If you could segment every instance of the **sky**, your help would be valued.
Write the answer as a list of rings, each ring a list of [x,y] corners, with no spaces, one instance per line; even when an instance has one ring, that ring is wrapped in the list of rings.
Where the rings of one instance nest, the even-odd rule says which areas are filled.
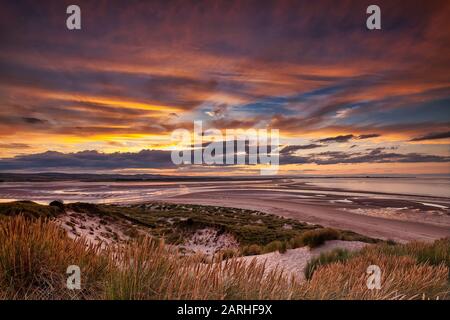
[[[195,175],[220,175],[257,174],[256,166],[175,166],[170,159],[170,151],[177,148],[170,136],[174,130],[184,128],[193,131],[193,121],[203,121],[205,129],[278,129],[280,133],[280,174],[450,174],[450,1],[375,1],[381,9],[381,30],[368,30],[366,8],[374,1],[282,1],[215,1],[211,0],[149,1],[2,1],[0,7],[0,172],[60,172],[145,173]],[[76,3],[81,9],[81,30],[67,30],[66,7]]]

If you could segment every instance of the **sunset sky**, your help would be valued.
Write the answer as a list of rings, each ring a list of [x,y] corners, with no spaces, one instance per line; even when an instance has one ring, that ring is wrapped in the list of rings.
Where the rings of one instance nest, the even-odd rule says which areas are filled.
[[[170,136],[173,130],[181,128],[193,130],[193,120],[203,120],[205,128],[230,129],[266,128],[279,129],[283,146],[280,154],[281,174],[393,174],[450,173],[450,1],[253,1],[249,0],[235,1],[0,1],[0,172],[99,172],[224,175],[257,173],[252,166],[193,166],[175,167],[170,160],[170,150],[175,146]],[[382,30],[369,31],[366,27],[366,6],[375,3],[381,7]],[[66,6],[77,3],[81,8],[82,30],[69,31],[66,27]]]

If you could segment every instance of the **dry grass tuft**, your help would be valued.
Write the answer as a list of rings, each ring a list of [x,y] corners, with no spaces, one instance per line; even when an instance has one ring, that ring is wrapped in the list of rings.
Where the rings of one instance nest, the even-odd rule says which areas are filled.
[[[311,279],[316,269],[323,265],[326,265],[335,262],[340,262],[348,260],[351,257],[355,255],[355,254],[347,250],[339,248],[326,252],[321,253],[318,257],[311,259],[307,264],[304,271],[305,278],[309,280]]]
[[[377,251],[387,255],[402,256],[410,256],[415,258],[418,263],[424,263],[436,266],[444,264],[450,269],[450,238],[445,238],[443,239],[437,240],[432,243],[427,243],[415,241],[407,244],[397,245],[393,245],[381,244],[375,247]],[[374,249],[366,249],[370,251]],[[364,253],[367,250],[363,250]]]
[[[443,263],[436,266],[418,263],[413,256],[392,256],[381,253],[377,247],[367,249],[363,254],[342,262],[335,262],[319,267],[314,273],[311,280],[304,284],[299,298],[312,299],[449,299],[449,284],[447,280],[448,269]],[[368,277],[366,273],[367,267],[372,264],[379,266],[382,272],[381,289],[368,290],[366,282]]]
[[[71,240],[66,235],[57,225],[40,219],[34,220],[29,220],[20,215],[13,218],[7,218],[0,221],[0,283],[3,297],[11,299],[42,299],[88,298],[98,291],[99,284],[97,280],[101,279],[106,266],[106,260],[98,253],[100,248],[91,246],[83,239]],[[78,265],[81,269],[83,276],[83,290],[77,291],[70,291],[66,289],[66,270],[69,265]]]
[[[300,237],[300,241],[303,245],[307,245],[311,248],[315,248],[325,243],[325,241],[331,240],[335,240],[340,239],[341,235],[339,231],[334,229],[328,228],[320,228],[322,229],[313,230],[304,232]]]

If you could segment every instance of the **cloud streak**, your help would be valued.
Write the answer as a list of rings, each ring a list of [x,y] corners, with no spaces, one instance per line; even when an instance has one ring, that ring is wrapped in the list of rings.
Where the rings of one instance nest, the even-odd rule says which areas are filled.
[[[411,141],[419,141],[432,140],[445,139],[450,138],[450,131],[446,132],[438,133],[431,133],[421,137],[417,137],[410,140]]]

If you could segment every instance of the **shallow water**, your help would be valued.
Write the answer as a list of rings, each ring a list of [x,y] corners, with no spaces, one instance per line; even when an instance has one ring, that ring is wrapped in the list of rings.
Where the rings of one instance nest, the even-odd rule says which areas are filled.
[[[450,179],[446,178],[373,178],[369,179],[361,178],[340,178],[336,179],[314,179],[308,180],[308,184],[310,184],[321,187],[344,189],[354,191],[378,192],[387,193],[392,193],[410,195],[415,195],[441,197],[450,197]]]
[[[67,202],[118,203],[141,202],[156,200],[163,198],[199,192],[223,191],[227,189],[243,191],[242,193],[274,192],[293,195],[297,198],[317,198],[326,195],[332,195],[344,198],[354,196],[358,197],[387,198],[409,198],[413,195],[419,200],[418,196],[448,198],[443,200],[446,204],[450,199],[450,179],[385,178],[368,179],[362,178],[338,178],[306,179],[291,179],[302,184],[291,185],[281,184],[277,181],[238,181],[194,182],[87,182],[74,181],[54,182],[28,182],[0,183],[0,202],[5,202],[17,200],[30,200],[45,204],[56,199],[61,199]],[[375,192],[398,194],[404,194],[405,196],[394,195],[390,196],[373,194]],[[421,199],[421,201],[429,203],[428,199]],[[334,190],[324,190],[320,188],[331,188]],[[306,182],[307,187],[301,187]],[[310,187],[317,186],[319,190]]]

